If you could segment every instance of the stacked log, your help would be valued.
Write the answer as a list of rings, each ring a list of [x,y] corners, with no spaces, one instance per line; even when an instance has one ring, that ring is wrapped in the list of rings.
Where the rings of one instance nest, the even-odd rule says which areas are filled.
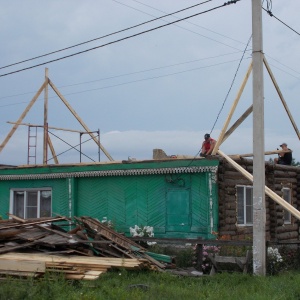
[[[291,204],[297,209],[299,209],[299,191],[297,190],[298,182],[298,177],[300,173],[300,169],[298,167],[288,166],[274,165],[273,169],[274,187],[273,189],[275,193],[282,197],[283,193],[282,188],[289,188],[291,191]],[[299,240],[299,228],[297,220],[295,217],[291,216],[291,224],[286,224],[284,220],[284,216],[285,212],[283,208],[279,204],[275,203],[272,213],[274,218],[273,223],[275,235],[275,239],[279,241],[292,242],[290,241]]]
[[[220,162],[218,173],[219,195],[219,234],[229,236],[233,239],[239,239],[252,238],[253,230],[253,226],[237,226],[237,206],[236,185],[254,185],[231,165],[222,158],[219,158]],[[266,162],[265,165],[265,181],[266,185],[277,194],[282,197],[282,188],[287,187],[291,189],[291,204],[298,210],[300,206],[300,167],[276,165]],[[266,195],[265,199],[266,209],[266,234],[267,240],[274,241],[293,241],[299,238],[299,228],[297,220],[292,216],[291,224],[285,224],[284,219],[284,211],[282,207]],[[253,170],[253,161],[248,159],[238,158],[233,159],[246,170],[251,174]]]
[[[299,169],[297,173],[297,179],[296,192],[297,194],[296,199],[297,203],[297,207],[300,207],[300,167],[298,167]]]
[[[231,239],[243,239],[247,236],[253,232],[239,232],[237,224],[237,206],[236,189],[236,185],[251,185],[252,183],[247,179],[243,176],[236,170],[226,161],[221,159],[220,162],[218,178],[219,192],[219,234],[222,236],[230,236]],[[250,166],[246,160],[239,160],[238,162],[245,168],[249,169]]]

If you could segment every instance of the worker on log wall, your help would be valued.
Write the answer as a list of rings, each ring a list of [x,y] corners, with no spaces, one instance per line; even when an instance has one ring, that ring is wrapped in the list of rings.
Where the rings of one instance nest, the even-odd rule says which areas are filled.
[[[278,158],[275,158],[274,161],[276,164],[287,165],[291,165],[292,161],[292,150],[288,148],[286,143],[282,143],[280,146],[284,152],[282,152],[278,154]],[[290,152],[285,152],[288,151]]]

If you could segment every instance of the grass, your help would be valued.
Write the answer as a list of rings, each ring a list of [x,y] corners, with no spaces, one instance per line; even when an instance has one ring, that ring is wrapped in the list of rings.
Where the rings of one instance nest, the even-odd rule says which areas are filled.
[[[0,299],[10,300],[36,300],[46,300],[56,299],[73,300],[124,299],[170,299],[174,300],[181,299],[246,299],[279,300],[300,299],[300,272],[288,272],[275,276],[262,277],[249,275],[244,275],[240,273],[224,273],[213,276],[207,276],[194,278],[174,276],[168,273],[159,273],[147,271],[129,271],[124,270],[105,273],[97,281],[67,281],[59,276],[54,277],[47,274],[44,279],[38,280],[34,279],[22,280],[11,279],[2,280],[0,284]]]

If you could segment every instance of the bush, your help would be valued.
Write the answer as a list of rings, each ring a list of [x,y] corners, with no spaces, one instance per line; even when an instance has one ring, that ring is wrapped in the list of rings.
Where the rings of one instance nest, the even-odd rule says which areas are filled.
[[[283,259],[277,248],[269,247],[267,249],[267,273],[270,275],[275,275],[279,273],[280,271],[284,269],[284,266]]]

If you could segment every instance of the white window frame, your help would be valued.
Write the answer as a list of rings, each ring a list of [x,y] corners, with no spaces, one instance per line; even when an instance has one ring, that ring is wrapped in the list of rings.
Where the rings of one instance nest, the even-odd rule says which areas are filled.
[[[243,185],[237,185],[236,188],[237,208],[237,225],[240,226],[253,226],[253,186]],[[238,189],[242,189],[241,188],[243,189],[243,200],[242,198],[243,206],[243,213],[242,220],[243,218],[243,223],[239,223],[239,212],[240,214],[239,205],[239,200]],[[251,195],[252,195],[249,200],[251,201],[251,205],[247,204],[247,190],[251,190]],[[251,216],[252,221],[247,220],[247,216],[248,216],[247,212],[249,212]],[[250,213],[249,211],[250,209]]]
[[[291,189],[286,187],[283,187],[282,190],[282,197],[287,203],[292,204]],[[284,209],[283,212],[284,210],[284,224],[291,224],[291,213],[288,211]],[[288,195],[285,194],[285,191],[288,192]]]
[[[27,200],[28,192],[38,192],[37,199],[37,218],[40,218],[40,200],[41,192],[46,191],[50,191],[51,193],[51,198],[50,217],[52,214],[52,189],[50,188],[45,187],[45,188],[23,188],[11,189],[10,192],[10,205],[9,210],[10,214],[13,214],[14,212],[14,193],[17,192],[23,192],[25,193],[24,198],[24,211],[23,213],[24,219],[27,219],[26,212],[27,204]]]

